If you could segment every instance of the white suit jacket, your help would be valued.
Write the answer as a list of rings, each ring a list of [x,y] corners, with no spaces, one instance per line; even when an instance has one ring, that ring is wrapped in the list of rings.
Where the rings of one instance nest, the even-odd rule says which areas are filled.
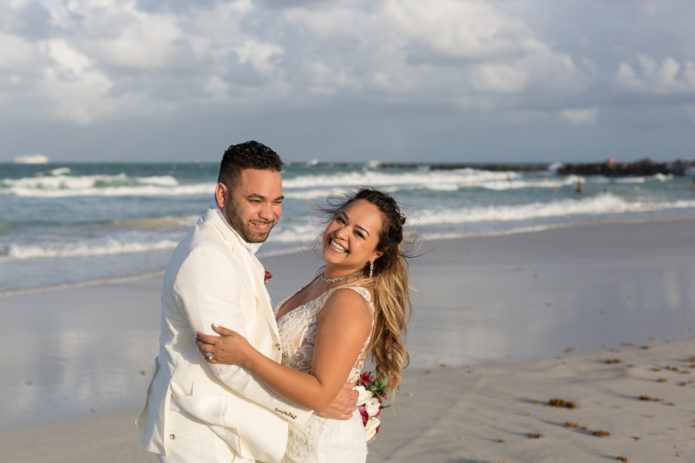
[[[226,221],[218,208],[211,208],[175,249],[164,277],[161,300],[162,310],[160,350],[154,366],[146,404],[136,423],[142,443],[148,451],[166,456],[168,436],[175,431],[167,427],[167,417],[175,406],[202,421],[230,445],[237,455],[266,462],[279,462],[285,453],[288,421],[304,423],[312,412],[284,402],[263,386],[243,368],[237,366],[210,364],[205,361],[195,342],[196,331],[214,334],[211,324],[221,325],[239,332],[261,353],[279,362],[281,358],[280,341],[270,299],[264,284],[264,269],[254,254],[255,248],[244,241]]]

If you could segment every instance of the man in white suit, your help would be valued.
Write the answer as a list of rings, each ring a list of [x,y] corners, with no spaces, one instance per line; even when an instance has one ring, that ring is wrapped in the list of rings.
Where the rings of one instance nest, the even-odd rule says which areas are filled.
[[[275,152],[256,141],[229,146],[222,159],[214,203],[174,251],[164,278],[162,293],[162,320],[159,355],[156,359],[146,405],[136,423],[144,449],[159,455],[162,462],[280,462],[286,449],[288,422],[301,426],[312,411],[289,405],[258,382],[241,367],[207,363],[199,352],[196,343],[196,330],[213,335],[212,324],[221,325],[239,332],[259,351],[279,362],[281,354],[278,332],[264,280],[264,268],[254,254],[281,216],[283,200],[281,178],[282,162]],[[356,393],[345,387],[329,410],[320,414],[330,418],[349,418],[354,407]]]

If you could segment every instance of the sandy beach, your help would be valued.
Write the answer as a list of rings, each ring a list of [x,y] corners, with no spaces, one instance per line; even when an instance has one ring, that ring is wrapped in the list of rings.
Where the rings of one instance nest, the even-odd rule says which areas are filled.
[[[648,349],[633,346],[582,356],[571,356],[517,364],[500,364],[466,368],[436,368],[431,370],[410,372],[393,408],[382,411],[384,431],[371,448],[370,461],[490,463],[503,462],[593,462],[616,461],[645,462],[695,462],[695,405],[692,400],[695,386],[691,372],[695,373],[695,339],[659,344]],[[560,399],[577,408],[554,407],[547,404],[553,399]]]
[[[476,237],[423,243],[424,255],[411,263],[415,309],[407,344],[413,358],[393,408],[383,411],[383,428],[370,448],[369,461],[428,462],[580,462],[621,461],[646,462],[695,461],[695,407],[692,400],[695,376],[695,257],[692,251],[695,220],[679,220],[588,225],[506,236]],[[132,423],[145,394],[147,373],[157,349],[160,276],[73,288],[0,296],[0,347],[4,376],[1,386],[0,460],[10,462],[131,462],[156,460],[141,450]],[[310,252],[262,258],[274,277],[268,284],[273,300],[279,300],[311,278],[319,262]],[[574,409],[546,405],[554,397],[576,405]]]

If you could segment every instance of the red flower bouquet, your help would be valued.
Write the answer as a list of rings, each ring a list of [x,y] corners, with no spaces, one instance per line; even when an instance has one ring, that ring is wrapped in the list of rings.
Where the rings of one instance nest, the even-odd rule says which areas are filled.
[[[357,405],[365,428],[365,437],[368,443],[373,441],[380,428],[380,421],[378,417],[382,409],[390,406],[382,404],[387,397],[386,390],[386,379],[374,379],[370,372],[363,372],[355,388],[359,394]]]

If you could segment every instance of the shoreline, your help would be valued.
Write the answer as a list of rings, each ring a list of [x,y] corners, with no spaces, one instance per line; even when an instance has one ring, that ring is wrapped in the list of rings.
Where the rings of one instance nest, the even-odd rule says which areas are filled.
[[[458,234],[448,235],[444,234],[424,239],[418,239],[418,244],[432,243],[442,240],[461,240],[475,238],[510,236],[554,230],[582,227],[589,227],[618,224],[630,224],[695,221],[695,216],[674,216],[672,217],[658,217],[639,219],[611,219],[525,227],[521,228],[501,231]],[[39,293],[49,291],[66,290],[82,287],[122,283],[147,278],[164,276],[165,268],[158,270],[113,278],[105,278],[33,288],[4,290],[0,292],[0,297]],[[298,254],[312,252],[311,248],[292,247],[290,248],[273,250],[266,253],[260,251],[258,256],[261,261],[276,256]]]

